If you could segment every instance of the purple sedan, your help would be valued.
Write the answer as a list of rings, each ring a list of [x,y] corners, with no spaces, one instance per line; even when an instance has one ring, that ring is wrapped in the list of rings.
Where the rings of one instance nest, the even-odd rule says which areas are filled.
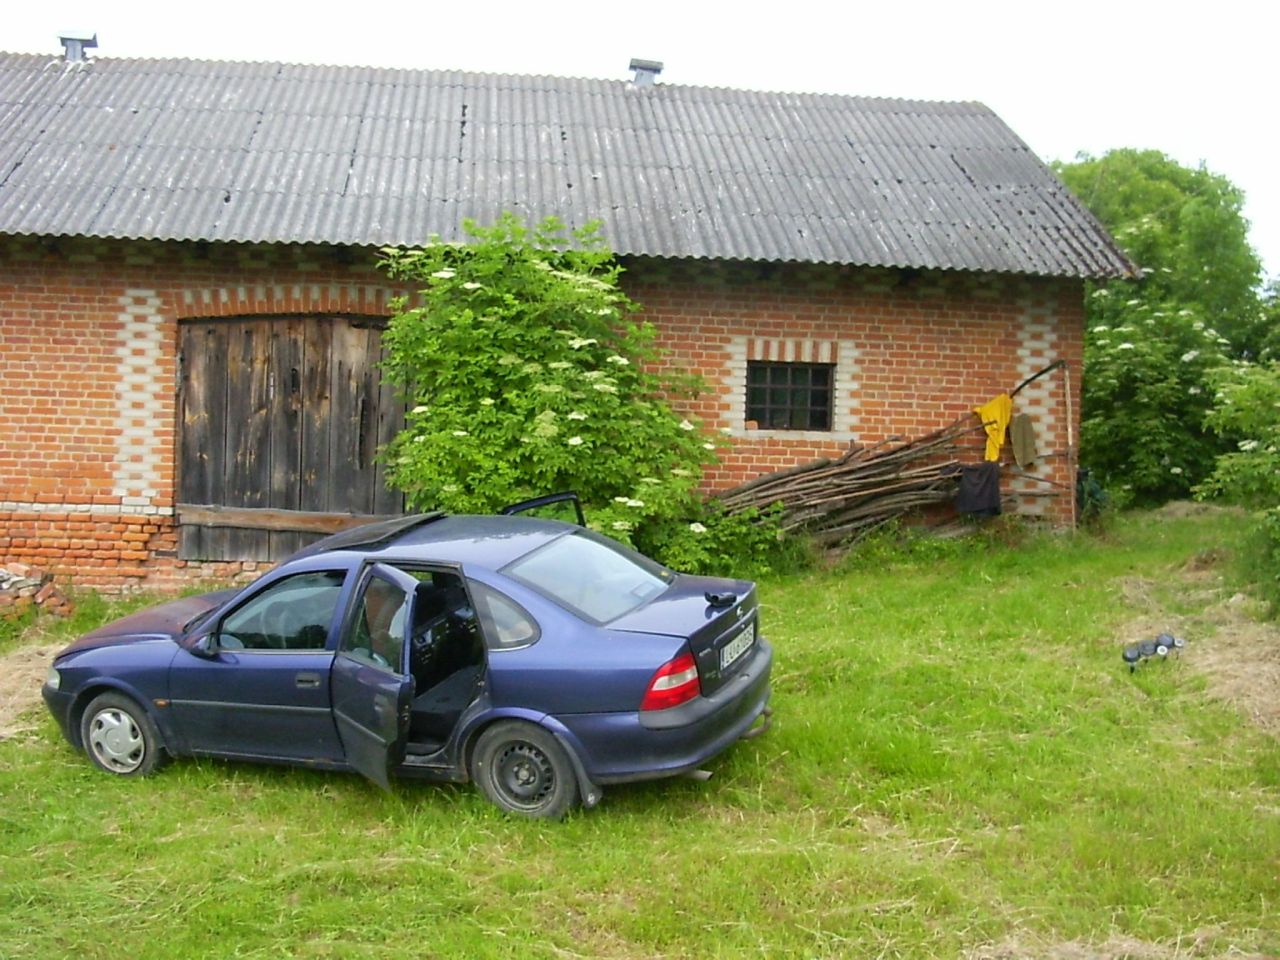
[[[523,516],[449,516],[426,514],[358,527],[316,542],[246,588],[177,600],[114,622],[79,639],[57,654],[42,692],[67,739],[102,769],[121,776],[144,776],[169,756],[203,755],[358,771],[386,788],[392,774],[476,784],[505,811],[558,818],[579,803],[597,804],[604,785],[691,773],[736,742],[768,727],[772,650],[759,631],[756,591],[751,582],[681,575],[581,526]]]

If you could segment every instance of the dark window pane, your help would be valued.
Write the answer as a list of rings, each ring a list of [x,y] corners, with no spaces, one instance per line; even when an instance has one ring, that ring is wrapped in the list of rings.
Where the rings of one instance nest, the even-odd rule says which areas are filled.
[[[270,586],[226,617],[221,625],[219,643],[227,649],[268,650],[324,650],[345,574],[340,571],[301,574],[287,578]]]
[[[748,364],[747,377],[748,385],[746,411],[747,419],[756,421],[764,429],[831,430],[833,402],[833,366],[825,364],[778,363],[754,361]]]

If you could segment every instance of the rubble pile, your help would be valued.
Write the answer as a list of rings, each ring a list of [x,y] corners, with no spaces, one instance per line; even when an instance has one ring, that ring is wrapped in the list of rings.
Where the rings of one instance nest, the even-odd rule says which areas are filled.
[[[72,603],[56,585],[52,574],[20,562],[10,562],[0,565],[0,618],[18,617],[32,608],[59,616],[69,616],[73,609]]]

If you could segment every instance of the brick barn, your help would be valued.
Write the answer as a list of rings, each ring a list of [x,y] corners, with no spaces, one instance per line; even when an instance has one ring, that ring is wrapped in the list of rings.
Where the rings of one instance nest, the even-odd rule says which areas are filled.
[[[0,53],[0,559],[30,561],[87,587],[121,588],[253,570],[358,515],[399,512],[402,500],[385,488],[375,449],[396,430],[400,411],[376,377],[380,330],[397,289],[373,267],[378,247],[460,238],[463,218],[490,222],[507,209],[533,220],[553,213],[574,227],[595,219],[627,268],[624,282],[678,362],[705,375],[710,387],[690,411],[738,440],[710,480],[718,487],[894,435],[914,436],[947,423],[1058,358],[1068,365],[1020,394],[1017,408],[1032,415],[1042,459],[1024,476],[1005,471],[1005,492],[1016,509],[1069,523],[1078,419],[1085,280],[1128,274],[1133,269],[1099,225],[1005,125],[983,105],[704,89],[654,82],[659,65],[635,61],[633,79],[616,81],[257,63],[79,58],[73,43],[67,57]]]

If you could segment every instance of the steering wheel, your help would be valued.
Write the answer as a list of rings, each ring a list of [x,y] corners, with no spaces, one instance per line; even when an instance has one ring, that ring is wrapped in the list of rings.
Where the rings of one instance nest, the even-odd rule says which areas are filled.
[[[278,601],[265,608],[259,618],[261,634],[267,647],[275,649],[286,649],[293,634],[284,603]]]

